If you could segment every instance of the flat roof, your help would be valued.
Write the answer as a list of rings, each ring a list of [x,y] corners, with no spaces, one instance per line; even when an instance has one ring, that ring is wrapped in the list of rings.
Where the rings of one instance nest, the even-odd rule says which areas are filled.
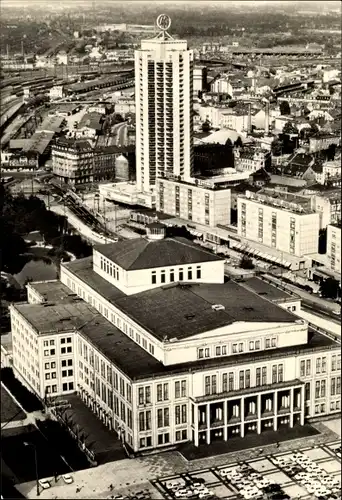
[[[160,341],[176,338],[180,340],[189,338],[202,333],[239,322],[259,322],[294,323],[297,318],[291,313],[279,307],[233,281],[222,284],[192,284],[188,283],[169,285],[118,299],[115,305],[148,331]],[[223,305],[225,310],[215,310],[211,307],[218,304]],[[170,320],[170,311],[172,311],[172,320]]]
[[[49,281],[33,282],[29,283],[29,287],[35,291],[40,294],[45,302],[58,302],[58,303],[66,301],[71,302],[77,297],[77,294],[73,293],[70,289],[58,280],[52,280],[54,281]]]
[[[106,319],[92,307],[81,300],[78,304],[58,304],[54,306],[45,307],[44,305],[18,304],[14,306],[34,326],[38,324],[52,329],[49,333],[76,330],[111,362],[132,380],[138,380],[158,376],[168,377],[173,374],[199,371],[216,367],[231,366],[247,363],[255,363],[271,357],[275,359],[293,355],[303,355],[314,350],[328,350],[341,347],[332,340],[314,331],[310,331],[308,343],[298,346],[293,346],[264,351],[256,351],[252,353],[240,354],[217,358],[198,360],[191,362],[166,366],[164,365]],[[62,324],[66,314],[75,314],[65,330],[56,330]]]
[[[184,238],[178,237],[173,238],[165,238],[161,240],[150,240],[147,238],[142,238],[122,241],[117,243],[97,245],[93,248],[125,270],[135,270],[166,267],[180,265],[187,265],[205,262],[223,261],[223,259],[203,249]]]
[[[286,292],[275,286],[268,283],[257,277],[252,277],[239,282],[240,285],[249,289],[260,296],[265,298],[275,303],[287,301],[288,300],[299,299],[299,296]]]
[[[85,283],[96,292],[107,299],[110,303],[116,304],[116,300],[122,297],[126,296],[123,292],[107,281],[99,275],[93,270],[93,260],[92,256],[81,259],[78,259],[74,261],[67,263],[63,264],[63,266]]]

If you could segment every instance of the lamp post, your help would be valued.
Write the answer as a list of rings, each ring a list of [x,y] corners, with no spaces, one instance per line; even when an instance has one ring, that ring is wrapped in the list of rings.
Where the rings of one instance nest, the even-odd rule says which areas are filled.
[[[38,471],[37,452],[36,446],[32,443],[26,442],[24,442],[24,446],[32,446],[34,450],[35,469],[36,478],[36,482],[37,496],[40,496],[39,485]]]

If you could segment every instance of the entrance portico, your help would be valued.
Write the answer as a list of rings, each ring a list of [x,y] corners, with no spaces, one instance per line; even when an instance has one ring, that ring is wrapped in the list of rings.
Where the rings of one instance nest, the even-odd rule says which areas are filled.
[[[270,385],[238,390],[234,392],[215,394],[192,398],[192,435],[195,446],[202,444],[209,444],[217,440],[222,440],[226,441],[233,437],[244,437],[248,434],[253,433],[260,434],[267,430],[275,430],[291,428],[295,425],[304,425],[304,383],[297,380]]]

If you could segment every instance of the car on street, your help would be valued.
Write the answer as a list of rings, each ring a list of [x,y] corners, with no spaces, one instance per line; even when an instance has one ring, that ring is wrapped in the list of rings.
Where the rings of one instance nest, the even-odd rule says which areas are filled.
[[[73,482],[73,477],[69,474],[66,474],[62,475],[62,477],[63,481],[67,484],[72,484]]]
[[[39,482],[39,484],[43,489],[47,489],[51,487],[51,484],[49,480],[47,479],[39,479],[38,484]]]

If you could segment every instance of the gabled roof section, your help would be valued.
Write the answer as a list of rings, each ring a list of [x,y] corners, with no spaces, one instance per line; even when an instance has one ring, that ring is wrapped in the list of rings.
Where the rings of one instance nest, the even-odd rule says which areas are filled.
[[[125,270],[137,270],[182,265],[219,261],[223,259],[197,246],[184,238],[179,237],[175,238],[166,238],[161,240],[153,241],[144,238],[129,240],[111,244],[96,245],[94,249]]]

